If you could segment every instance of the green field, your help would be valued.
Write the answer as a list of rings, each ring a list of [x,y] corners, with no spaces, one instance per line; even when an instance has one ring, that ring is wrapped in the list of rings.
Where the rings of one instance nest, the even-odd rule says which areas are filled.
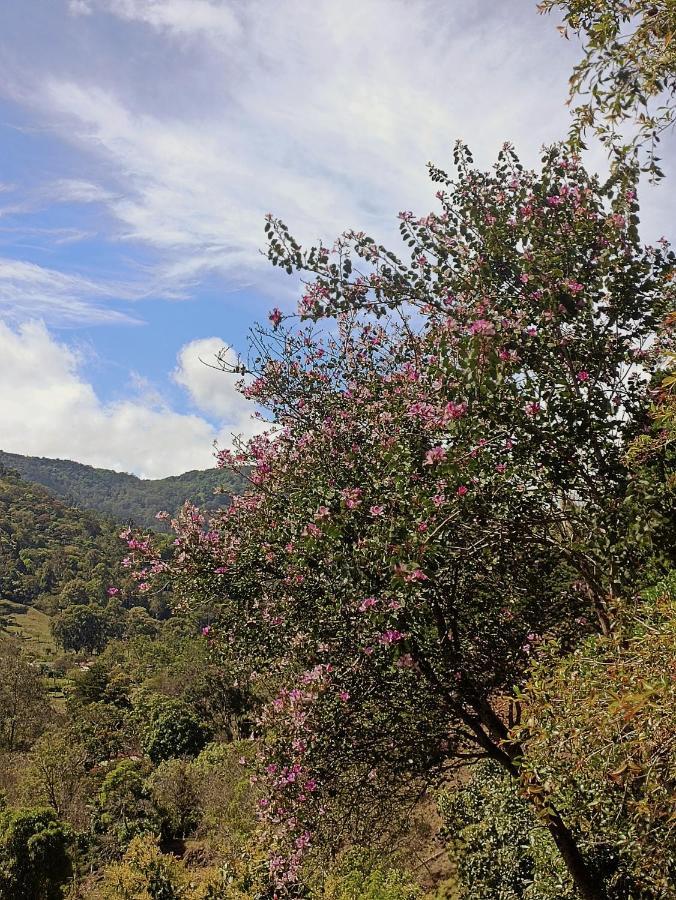
[[[6,624],[0,625],[0,634],[12,635],[18,639],[24,648],[30,655],[43,660],[48,660],[56,654],[56,648],[50,630],[50,618],[44,613],[32,607],[6,600],[0,600],[0,617]]]

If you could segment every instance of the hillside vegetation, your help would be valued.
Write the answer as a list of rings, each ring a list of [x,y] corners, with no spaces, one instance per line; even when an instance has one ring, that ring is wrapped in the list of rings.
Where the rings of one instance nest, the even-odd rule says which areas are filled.
[[[161,479],[141,479],[134,475],[98,468],[68,460],[26,456],[0,451],[0,464],[17,472],[26,480],[42,485],[55,495],[71,505],[93,510],[118,522],[162,530],[167,528],[155,519],[157,511],[167,511],[174,515],[187,499],[208,512],[228,505],[230,494],[242,491],[243,479],[216,469],[190,471],[182,474]],[[220,488],[224,493],[213,493]]]

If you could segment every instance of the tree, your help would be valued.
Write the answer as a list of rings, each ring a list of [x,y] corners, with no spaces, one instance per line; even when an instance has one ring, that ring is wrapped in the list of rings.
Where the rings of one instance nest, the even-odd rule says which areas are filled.
[[[160,852],[155,839],[150,836],[137,836],[132,841],[122,861],[107,868],[96,894],[99,900],[182,900],[186,895],[187,881],[186,874],[172,857],[164,855]]]
[[[647,169],[654,176],[663,177],[656,151],[661,134],[673,125],[676,111],[676,8],[672,0],[657,0],[649,3],[637,0],[545,0],[538,7],[543,14],[558,9],[563,13],[564,23],[559,29],[566,38],[572,31],[584,41],[584,58],[574,69],[570,81],[570,101],[585,100],[575,108],[571,137],[575,148],[584,147],[583,138],[588,129],[595,132],[602,141],[623,156],[629,149],[648,145]],[[636,134],[627,136],[622,133],[623,125],[633,125]]]
[[[462,890],[461,896],[467,900],[522,900],[567,900],[576,896],[550,835],[534,814],[532,807],[519,796],[516,783],[492,761],[484,761],[476,767],[468,781],[445,790],[439,795],[439,809],[443,823],[441,834],[455,867]]]
[[[200,721],[188,704],[181,701],[160,696],[144,694],[137,699],[137,713],[142,723],[142,742],[144,751],[155,764],[175,757],[196,756],[209,740],[209,732],[205,725]]]
[[[60,729],[53,727],[46,730],[37,741],[26,759],[21,774],[21,792],[26,802],[33,803],[52,810],[59,818],[67,821],[76,828],[83,829],[88,822],[87,797],[89,788],[88,777],[87,753],[71,729]]]
[[[152,768],[147,760],[130,759],[122,759],[106,775],[101,784],[97,800],[98,812],[97,829],[105,834],[113,843],[115,850],[124,849],[136,836],[148,833],[159,834],[160,828],[159,818],[151,800],[146,780]]]
[[[65,650],[92,653],[101,651],[107,643],[106,617],[104,611],[96,606],[77,605],[67,607],[64,611],[53,617],[51,627],[54,638]]]
[[[68,850],[70,839],[68,831],[58,820],[53,811],[41,809],[25,809],[0,812],[0,899],[5,900],[59,900],[63,896],[62,887],[71,875],[72,868]]]
[[[0,749],[10,751],[28,749],[48,722],[51,712],[44,687],[38,671],[28,661],[16,645],[8,641],[0,643]]]
[[[254,331],[250,359],[236,367],[249,376],[244,393],[268,409],[279,430],[220,460],[246,466],[253,489],[209,525],[189,506],[178,524],[177,554],[172,563],[154,558],[146,542],[129,539],[141,567],[172,576],[179,599],[196,610],[219,610],[205,637],[245,684],[263,684],[277,694],[263,712],[271,872],[277,885],[294,883],[316,830],[340,842],[371,829],[367,810],[443,777],[454,767],[486,756],[517,777],[525,749],[511,738],[501,694],[525,673],[531,647],[545,631],[569,643],[585,632],[587,616],[609,633],[615,606],[656,557],[656,535],[647,526],[639,541],[625,539],[635,508],[624,454],[649,405],[648,382],[660,359],[654,333],[673,295],[673,256],[663,247],[645,250],[639,241],[634,172],[622,169],[607,184],[588,174],[576,158],[557,146],[545,152],[541,173],[525,172],[508,146],[491,172],[476,171],[466,148],[457,147],[457,180],[431,166],[442,211],[419,219],[402,212],[401,234],[411,249],[410,265],[360,232],[341,235],[331,251],[322,246],[304,251],[279,221],[267,222],[271,262],[311,277],[298,311],[309,324],[287,327],[279,310],[271,312],[272,328]],[[553,803],[544,821],[582,897],[599,898],[605,888]]]
[[[592,635],[573,652],[562,657],[555,642],[543,647],[535,660],[523,696],[524,718],[517,737],[524,747],[526,763],[521,774],[522,790],[528,793],[532,783],[552,786],[551,798],[582,835],[588,853],[605,862],[608,888],[618,900],[627,897],[666,900],[676,891],[676,842],[673,831],[676,808],[673,790],[676,772],[676,680],[673,675],[676,646],[676,572],[643,595],[642,603],[624,608],[610,637]]]

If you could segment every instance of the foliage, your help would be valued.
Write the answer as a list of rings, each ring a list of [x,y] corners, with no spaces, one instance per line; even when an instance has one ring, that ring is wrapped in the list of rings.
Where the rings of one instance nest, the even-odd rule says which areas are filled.
[[[423,896],[420,887],[408,874],[396,868],[383,867],[380,860],[367,852],[361,851],[352,851],[344,856],[328,873],[320,890],[313,894],[318,900],[414,900]]]
[[[122,861],[109,867],[105,872],[102,883],[96,893],[97,900],[185,900],[185,877],[178,863],[170,857],[160,852],[154,839],[149,836],[139,836],[133,839]]]
[[[184,838],[195,830],[198,823],[198,789],[190,762],[184,758],[172,758],[161,762],[148,780],[148,787],[154,804],[162,818],[164,833],[170,838]]]
[[[245,393],[269,410],[280,430],[221,460],[252,467],[253,490],[209,524],[189,506],[179,523],[175,560],[155,559],[146,542],[138,542],[139,578],[153,571],[172,585],[186,607],[219,611],[205,640],[243,682],[277,692],[263,715],[271,870],[279,885],[295,881],[311,841],[357,841],[375,828],[368,812],[402,802],[461,762],[487,755],[515,774],[523,749],[511,742],[495,697],[524,673],[532,647],[549,631],[566,644],[585,632],[590,618],[608,632],[616,599],[630,594],[636,577],[673,556],[673,539],[648,524],[637,537],[631,530],[637,511],[623,454],[648,415],[650,377],[661,361],[654,333],[671,300],[674,257],[665,246],[646,250],[639,241],[634,173],[626,170],[604,185],[559,147],[545,151],[541,173],[525,172],[508,146],[491,172],[476,171],[466,148],[456,148],[457,180],[432,167],[442,211],[420,219],[402,212],[401,232],[412,251],[409,265],[362,233],[347,232],[332,247],[303,251],[282,223],[269,219],[270,259],[290,272],[299,270],[312,278],[298,309],[309,324],[287,327],[277,309],[271,315],[272,329],[254,331]],[[561,818],[551,814],[547,825],[584,896],[597,897],[598,884]]]
[[[71,729],[52,726],[44,732],[35,744],[25,760],[20,774],[21,792],[25,802],[51,808],[58,817],[78,828],[83,827],[88,819],[86,808],[91,787],[88,776],[89,768],[86,750]]]
[[[584,100],[574,110],[574,122],[571,134],[574,146],[581,148],[585,132],[591,130],[615,150],[625,154],[630,146],[648,145],[647,169],[655,176],[663,176],[656,152],[661,133],[673,124],[676,112],[676,8],[672,0],[657,0],[647,3],[642,0],[545,0],[538,5],[541,12],[562,11],[564,24],[559,29],[567,37],[572,31],[584,41],[584,58],[574,69],[570,81],[570,101]],[[621,127],[627,123],[635,127],[635,134],[628,145]]]
[[[68,504],[96,511],[118,523],[129,523],[158,530],[167,529],[167,525],[155,518],[157,513],[165,510],[174,515],[186,499],[198,504],[211,511],[229,504],[229,495],[241,491],[244,479],[230,476],[216,469],[189,472],[161,479],[141,479],[133,475],[97,468],[67,460],[23,456],[0,451],[0,466],[15,470],[25,479],[43,486]]]
[[[0,811],[0,899],[5,900],[59,900],[63,895],[61,888],[71,875],[71,863],[68,853],[69,835],[52,810],[34,809]]]
[[[82,605],[78,604],[67,607],[64,611],[53,617],[51,627],[54,638],[63,649],[77,652],[84,651],[89,654],[101,651],[106,644],[108,639],[106,617],[104,611],[95,606]]]
[[[549,834],[527,803],[519,797],[515,782],[491,761],[477,765],[468,783],[445,790],[438,799],[443,822],[442,836],[456,865],[457,875],[462,884],[462,897],[468,900],[521,900],[562,900],[576,896],[572,885]]]
[[[51,711],[46,698],[46,693],[37,670],[13,643],[6,641],[0,643],[0,750],[12,751],[28,749],[49,720]]]
[[[552,786],[551,799],[577,827],[592,852],[607,859],[609,887],[617,898],[668,898],[676,889],[676,843],[674,836],[676,784],[676,573],[672,572],[669,578],[624,607],[611,636],[591,636],[573,652],[560,658],[556,642],[546,644],[535,659],[524,694],[524,721],[517,733],[525,751],[524,791],[530,790],[530,776]]]
[[[147,761],[131,758],[120,761],[107,772],[100,785],[97,800],[97,813],[96,830],[106,836],[105,844],[109,851],[113,849],[125,848],[134,837],[148,833],[158,835],[160,831],[160,817],[152,803],[149,789],[146,783],[146,779],[151,769]]]
[[[175,757],[196,756],[209,740],[209,732],[204,723],[200,721],[188,704],[180,700],[170,699],[156,695],[140,695],[137,699],[137,714],[142,724],[142,744],[144,751],[155,764]]]
[[[108,587],[118,583],[120,595],[134,592],[132,579],[120,579],[120,565],[123,555],[116,528],[92,514],[70,507],[51,496],[41,487],[23,481],[13,473],[0,468],[0,597],[19,603],[37,604],[49,610],[62,608],[72,603],[88,602],[106,604]]]

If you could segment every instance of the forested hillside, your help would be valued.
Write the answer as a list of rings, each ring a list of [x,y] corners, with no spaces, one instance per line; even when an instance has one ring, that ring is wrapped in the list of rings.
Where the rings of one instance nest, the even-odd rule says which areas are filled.
[[[124,548],[118,536],[119,528],[93,513],[73,508],[51,495],[42,487],[23,480],[13,471],[0,467],[0,599],[30,605],[37,605],[46,610],[58,608],[60,595],[80,593],[83,598],[104,602],[108,587],[118,579]]]
[[[158,480],[142,479],[130,474],[97,468],[68,460],[24,456],[0,451],[0,465],[16,470],[25,480],[42,485],[69,504],[96,511],[119,523],[132,523],[139,526],[163,530],[166,526],[155,519],[157,511],[167,511],[174,514],[187,499],[208,512],[228,505],[230,494],[241,492],[243,480],[217,469],[196,470]],[[224,493],[214,493],[221,488]]]

